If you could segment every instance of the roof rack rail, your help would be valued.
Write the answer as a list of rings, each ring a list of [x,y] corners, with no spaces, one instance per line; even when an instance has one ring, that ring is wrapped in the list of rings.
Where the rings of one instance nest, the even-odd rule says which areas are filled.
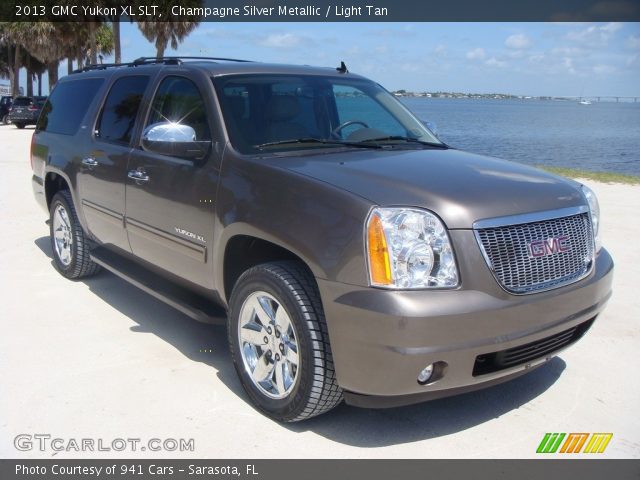
[[[183,60],[211,60],[218,61],[241,62],[252,62],[251,60],[235,59],[231,58],[215,57],[187,56],[164,56],[159,58],[155,57],[141,57],[131,62],[123,63],[91,64],[75,70],[71,73],[78,73],[97,70],[104,70],[108,68],[127,67],[134,67],[144,65],[158,64],[173,65],[179,65],[183,63]]]
[[[191,56],[165,56],[160,58],[152,57],[141,57],[135,60],[134,63],[139,62],[145,62],[149,61],[153,62],[168,61],[197,60],[212,60],[217,61],[240,62],[244,63],[247,62],[253,62],[250,60],[240,59],[220,57]]]
[[[163,63],[164,64],[178,64],[183,63],[175,59],[164,59],[166,58],[156,59],[154,56],[153,60],[149,57],[150,58],[139,59],[132,61],[134,62],[122,63],[94,64],[87,65],[79,69],[74,70],[72,73],[78,73],[90,71],[100,70],[104,70],[108,68],[129,67],[134,67],[142,65],[151,64]]]

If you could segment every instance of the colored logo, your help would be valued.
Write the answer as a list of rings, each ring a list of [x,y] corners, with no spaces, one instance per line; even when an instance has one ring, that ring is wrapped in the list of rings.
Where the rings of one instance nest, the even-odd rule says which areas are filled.
[[[545,434],[535,453],[552,453],[603,453],[607,447],[613,435],[612,433],[550,433]]]
[[[530,257],[536,258],[566,252],[570,250],[569,237],[565,236],[558,236],[560,237],[555,237],[544,240],[536,240],[531,242],[527,245]]]

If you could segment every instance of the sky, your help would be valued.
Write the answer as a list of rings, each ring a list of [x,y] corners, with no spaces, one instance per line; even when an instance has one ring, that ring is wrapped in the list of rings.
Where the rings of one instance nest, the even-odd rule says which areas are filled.
[[[207,23],[201,24],[175,51],[168,49],[164,55],[197,55],[230,57],[270,62],[331,66],[337,66],[343,60],[350,70],[375,80],[389,90],[432,91],[455,91],[473,93],[503,93],[538,96],[640,96],[640,23],[309,23]],[[155,56],[155,47],[140,34],[135,24],[123,23],[121,30],[123,61],[130,61],[141,56]],[[62,62],[60,74],[66,74],[66,62]],[[114,61],[111,56],[103,61]]]

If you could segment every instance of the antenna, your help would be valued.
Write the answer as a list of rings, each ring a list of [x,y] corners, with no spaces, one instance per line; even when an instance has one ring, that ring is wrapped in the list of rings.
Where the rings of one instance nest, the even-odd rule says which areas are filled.
[[[344,61],[341,61],[340,66],[335,69],[340,73],[344,74],[349,72],[346,65],[345,65]]]

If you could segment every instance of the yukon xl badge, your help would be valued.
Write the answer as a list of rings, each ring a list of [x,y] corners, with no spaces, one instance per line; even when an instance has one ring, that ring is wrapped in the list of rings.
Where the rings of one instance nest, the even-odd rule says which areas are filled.
[[[527,244],[528,252],[530,257],[535,258],[547,256],[559,253],[563,253],[570,250],[569,237],[565,236],[557,236],[559,237],[554,237],[543,240],[536,240]]]
[[[195,240],[205,243],[207,243],[206,242],[205,238],[201,235],[196,234],[178,227],[174,227],[175,230],[177,234],[188,237]]]

